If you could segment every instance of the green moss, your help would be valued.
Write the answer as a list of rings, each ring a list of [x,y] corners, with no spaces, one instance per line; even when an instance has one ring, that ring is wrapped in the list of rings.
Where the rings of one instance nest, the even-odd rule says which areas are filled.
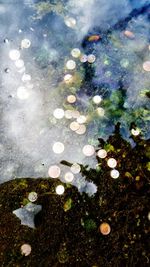
[[[150,171],[150,162],[148,162],[146,166],[148,171]]]
[[[88,138],[88,144],[95,146],[99,145],[98,144],[98,140],[97,140],[93,138]]]
[[[150,94],[150,90],[148,89],[144,89],[140,91],[140,97],[144,97]]]
[[[24,198],[22,202],[23,206],[24,206],[29,203],[29,200],[26,198]]]
[[[64,6],[63,1],[57,1],[57,3],[51,3],[47,1],[45,2],[46,1],[42,1],[38,3],[33,5],[32,7],[35,9],[37,14],[32,18],[35,19],[41,19],[47,14],[51,12],[53,12],[61,16],[65,16],[66,11],[65,8],[65,4]]]
[[[105,143],[104,148],[107,152],[114,151],[115,151],[114,146],[110,144],[106,144]]]
[[[18,179],[19,185],[19,186],[27,188],[25,187],[28,187],[28,184],[26,179],[22,179],[19,181]]]
[[[96,229],[97,225],[96,227],[96,224],[94,220],[89,218],[89,219],[84,220],[84,228],[87,229],[85,230],[89,232],[95,229]]]
[[[68,198],[64,204],[64,207],[63,208],[65,212],[66,212],[72,208],[72,205],[73,203],[71,198]]]
[[[122,44],[120,38],[119,39],[118,35],[114,34],[112,34],[110,38],[112,43],[114,47],[121,48],[122,46]]]
[[[41,189],[48,189],[48,185],[43,183],[41,183],[40,186]]]
[[[62,264],[68,262],[69,258],[69,255],[66,248],[65,244],[64,243],[62,247],[57,254],[57,258],[60,264],[61,262]]]

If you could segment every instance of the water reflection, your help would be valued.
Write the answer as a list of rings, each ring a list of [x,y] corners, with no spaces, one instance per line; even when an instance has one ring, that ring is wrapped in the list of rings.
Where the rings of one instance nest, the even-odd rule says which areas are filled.
[[[149,9],[150,1],[123,1],[92,1],[41,1],[27,0],[22,2],[17,1],[0,1],[0,21],[3,26],[0,30],[1,40],[1,71],[2,75],[1,96],[1,146],[0,154],[2,161],[0,172],[1,182],[17,177],[47,177],[50,166],[59,164],[62,159],[74,163],[87,164],[94,169],[97,163],[92,153],[90,157],[83,153],[85,145],[96,149],[98,144],[97,139],[102,137],[106,140],[114,130],[114,126],[117,122],[121,123],[120,130],[124,138],[134,146],[133,142],[130,138],[131,132],[134,136],[140,134],[145,138],[149,138],[149,85],[150,81],[149,72],[150,53],[149,46]]]

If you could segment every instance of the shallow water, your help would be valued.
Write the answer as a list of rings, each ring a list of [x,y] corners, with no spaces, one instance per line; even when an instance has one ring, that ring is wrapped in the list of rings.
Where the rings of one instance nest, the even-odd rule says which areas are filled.
[[[68,168],[60,165],[60,160],[66,160],[73,163],[89,164],[92,168],[96,168],[95,153],[87,157],[83,151],[83,147],[88,144],[97,149],[97,138],[101,137],[105,139],[112,133],[117,122],[121,122],[121,134],[134,146],[130,138],[131,134],[130,128],[131,122],[135,123],[134,127],[145,139],[149,138],[149,122],[150,118],[149,107],[150,63],[150,42],[149,38],[150,28],[150,1],[114,1],[94,0],[44,1],[24,0],[6,1],[0,1],[0,22],[2,26],[0,30],[1,82],[0,98],[1,104],[0,158],[1,156],[0,177],[1,183],[16,177],[48,177],[48,170],[51,165],[58,165],[61,169],[61,180],[64,181],[64,176]],[[62,114],[63,118],[59,119],[53,113],[56,108],[62,109],[61,112],[68,110],[78,111],[87,118],[85,124],[86,132],[80,135],[77,131],[82,126],[78,125],[75,132],[70,129],[71,122],[76,121],[79,114],[73,113],[72,118],[68,119]],[[57,154],[53,147],[56,141],[64,144],[64,152]],[[96,57],[92,62],[83,62],[83,56],[92,54]],[[66,64],[68,60],[73,60],[76,64],[75,69],[70,70]],[[80,49],[81,55],[76,58],[70,53],[75,48]],[[76,99],[75,103],[68,103],[67,99],[68,95],[74,95]],[[92,98],[97,95],[101,97],[100,103],[95,103]],[[82,179],[78,173],[76,180]],[[91,41],[90,36],[94,36]],[[68,79],[67,74],[71,74]]]

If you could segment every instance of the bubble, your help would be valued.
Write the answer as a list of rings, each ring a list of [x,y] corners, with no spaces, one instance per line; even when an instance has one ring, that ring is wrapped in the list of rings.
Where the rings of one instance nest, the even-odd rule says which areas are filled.
[[[76,64],[75,61],[71,60],[68,60],[66,64],[66,68],[69,70],[72,70],[76,68]]]
[[[38,196],[36,192],[30,192],[28,196],[29,201],[31,202],[35,202],[37,200]]]
[[[18,68],[18,73],[24,73],[26,69],[24,65],[22,68]]]
[[[58,108],[54,110],[53,115],[56,119],[62,119],[64,116],[64,110],[59,108]]]
[[[27,74],[24,74],[22,77],[22,81],[25,82],[27,82],[31,80],[31,75]]]
[[[65,18],[65,23],[68,27],[73,28],[76,26],[76,20],[72,17],[69,17]]]
[[[76,101],[76,96],[72,95],[69,95],[67,98],[67,102],[71,104],[75,103]]]
[[[132,135],[137,136],[140,134],[140,129],[136,128],[138,129],[131,129],[131,131]]]
[[[15,66],[18,68],[23,68],[24,66],[24,61],[20,59],[16,61],[15,62]]]
[[[52,165],[52,167],[51,165],[48,171],[48,175],[52,178],[58,178],[59,177],[61,172],[60,168],[56,165]]]
[[[96,59],[95,55],[91,54],[87,56],[87,61],[90,63],[94,63]]]
[[[150,72],[150,61],[147,61],[143,63],[143,69],[148,72]]]
[[[111,229],[109,224],[107,223],[102,223],[99,228],[101,233],[104,235],[108,235],[110,233]]]
[[[71,112],[72,114],[72,118],[73,118],[77,119],[80,115],[80,112],[76,110],[72,110]]]
[[[120,61],[120,65],[124,68],[127,68],[129,65],[129,61],[127,59],[123,59]]]
[[[76,163],[75,163],[71,166],[70,170],[71,168],[72,173],[76,174],[80,173],[81,169],[80,165]]]
[[[78,130],[75,132],[80,135],[81,135],[85,134],[86,130],[86,126],[82,124],[83,125],[80,125]]]
[[[106,150],[102,149],[101,149],[97,152],[97,156],[100,158],[102,158],[102,159],[107,157],[107,153]]]
[[[77,120],[78,123],[81,124],[85,123],[87,119],[84,115],[82,115],[78,117]]]
[[[70,124],[70,128],[73,132],[74,131],[78,130],[80,126],[79,123],[78,123],[74,121]]]
[[[72,182],[74,178],[74,177],[73,173],[69,172],[67,172],[64,177],[66,182]]]
[[[29,89],[33,89],[34,85],[30,83],[28,83],[27,85],[26,83],[26,87]]]
[[[97,104],[101,103],[102,99],[101,96],[97,95],[96,94],[93,98],[93,102],[96,104]]]
[[[113,158],[109,158],[107,162],[107,165],[111,168],[115,168],[117,165],[117,161]]]
[[[68,83],[72,82],[73,76],[71,74],[67,74],[64,76],[64,80],[67,84]]]
[[[99,107],[100,108],[96,108],[98,109],[96,110],[98,115],[101,117],[103,117],[105,114],[105,112],[103,108]]]
[[[54,153],[59,154],[63,153],[64,149],[64,144],[60,142],[55,142],[53,146],[53,149]]]
[[[85,145],[82,150],[82,151],[84,155],[90,157],[88,156],[92,156],[95,152],[95,150],[93,146],[91,145]]]
[[[72,119],[72,111],[70,110],[66,110],[65,113],[65,118],[68,119]]]
[[[55,190],[58,195],[62,195],[64,193],[65,189],[63,185],[58,185]]]
[[[17,97],[22,100],[24,100],[28,99],[30,95],[26,88],[22,86],[18,88],[17,91]]]
[[[25,256],[28,256],[31,252],[31,246],[28,244],[23,244],[21,247],[21,254]]]
[[[80,58],[80,62],[84,63],[87,62],[88,58],[87,55],[82,55]]]
[[[81,53],[80,50],[81,49],[75,48],[73,49],[72,49],[71,53],[72,57],[77,58],[80,56]]]
[[[110,173],[111,177],[115,179],[117,179],[119,176],[119,171],[115,169],[113,169]]]
[[[32,42],[28,39],[23,39],[21,42],[21,48],[25,48],[26,49],[30,47],[31,43]]]
[[[20,57],[20,52],[17,50],[14,49],[10,51],[9,54],[10,59],[14,61],[18,60]]]
[[[106,77],[111,77],[112,73],[111,71],[106,71],[105,74]]]

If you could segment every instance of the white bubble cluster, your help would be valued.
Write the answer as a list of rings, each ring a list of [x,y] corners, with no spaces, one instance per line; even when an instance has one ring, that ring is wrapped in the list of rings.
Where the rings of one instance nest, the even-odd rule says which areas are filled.
[[[23,244],[21,247],[21,254],[25,256],[27,256],[31,253],[31,249],[32,250],[30,245],[28,244]]]
[[[29,98],[30,94],[28,90],[26,90],[28,89],[22,86],[20,86],[17,90],[17,97],[22,100],[25,100]]]
[[[105,149],[101,149],[97,152],[97,156],[100,158],[102,158],[102,159],[107,157],[107,153]]]
[[[95,95],[93,98],[93,102],[96,104],[100,104],[102,100],[102,97],[98,95]]]
[[[83,154],[88,157],[92,156],[93,154],[94,156],[95,151],[94,147],[91,145],[85,145],[82,150]]]
[[[74,177],[73,173],[69,172],[65,173],[65,176],[64,177],[66,182],[70,182],[69,183],[73,181]]]
[[[53,149],[54,153],[59,154],[63,153],[64,149],[64,144],[60,142],[55,142],[53,146]]]
[[[63,185],[58,185],[55,190],[56,192],[56,194],[61,195],[64,193],[65,189]]]
[[[140,129],[136,128],[138,129],[131,129],[131,131],[132,135],[137,136],[140,134]]]
[[[28,39],[23,39],[21,42],[21,48],[25,48],[26,49],[30,47],[31,43],[32,42]]]
[[[30,192],[28,196],[29,201],[31,202],[35,202],[37,200],[38,196],[36,192]]]
[[[71,70],[75,69],[76,65],[75,61],[71,60],[68,60],[66,64],[66,68],[69,70]]]
[[[62,119],[64,116],[64,110],[60,108],[58,108],[54,110],[53,114],[56,119]]]
[[[109,158],[107,161],[107,165],[111,168],[115,168],[117,165],[117,161],[113,158]]]
[[[58,178],[60,175],[61,171],[59,167],[60,166],[54,165],[50,166],[50,167],[48,171],[48,175],[52,178]]]
[[[75,48],[73,49],[72,49],[71,53],[72,57],[77,58],[80,56],[81,53],[80,50],[81,49]]]
[[[75,174],[80,173],[81,169],[80,165],[76,163],[74,163],[71,167],[72,174],[73,172]]]
[[[65,19],[65,23],[68,27],[73,28],[76,26],[76,22],[75,18],[71,17],[66,17]]]
[[[20,56],[20,54],[19,50],[16,50],[14,49],[10,51],[9,54],[10,59],[14,61],[19,60]]]
[[[110,173],[111,177],[115,179],[117,179],[119,176],[119,171],[115,169],[113,169]]]

